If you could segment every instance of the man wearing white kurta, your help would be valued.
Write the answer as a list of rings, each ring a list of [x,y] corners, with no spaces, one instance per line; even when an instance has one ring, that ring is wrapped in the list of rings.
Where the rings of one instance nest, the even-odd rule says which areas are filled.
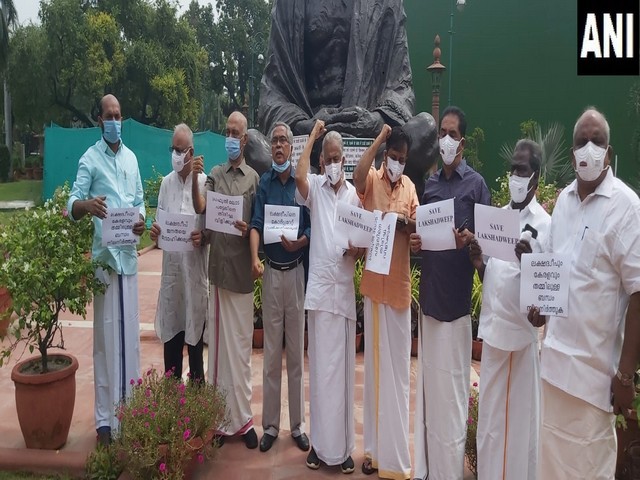
[[[340,465],[343,473],[353,473],[354,465],[351,454],[355,448],[354,421],[353,413],[355,370],[355,295],[353,277],[355,264],[354,257],[363,253],[364,249],[351,248],[345,251],[334,243],[335,217],[339,201],[359,206],[359,201],[354,187],[345,181],[343,173],[344,158],[342,150],[342,137],[336,132],[330,132],[323,141],[323,162],[325,175],[308,174],[312,147],[314,143],[325,131],[323,121],[317,121],[309,137],[296,169],[296,200],[310,209],[311,230],[316,232],[310,242],[309,277],[305,302],[305,307],[308,311],[308,338],[310,399],[311,449],[306,461],[308,468],[317,469],[322,461],[328,465]]]
[[[616,177],[609,166],[612,154],[609,125],[603,115],[595,109],[588,109],[578,120],[574,129],[572,159],[577,178],[561,192],[553,212],[549,246],[551,252],[568,255],[571,259],[568,308],[568,317],[549,316],[541,353],[542,417],[540,444],[539,479],[594,480],[613,480],[616,463],[615,414],[628,414],[635,391],[633,377],[640,355],[640,201],[635,193]],[[528,314],[535,327],[545,322],[535,306]]]
[[[183,348],[186,341],[189,357],[189,376],[192,381],[204,381],[203,352],[203,331],[208,312],[207,248],[201,246],[201,231],[204,226],[203,216],[195,213],[192,198],[192,162],[194,151],[192,130],[185,124],[180,124],[175,127],[171,148],[170,146],[173,171],[163,178],[158,197],[158,212],[188,215],[195,218],[196,223],[191,236],[193,250],[183,252],[163,251],[162,274],[155,321],[155,331],[164,344],[164,369],[173,373],[175,377],[181,378],[183,367]],[[161,227],[158,223],[154,223],[150,231],[151,239],[156,242],[162,233]],[[200,189],[204,189],[206,175],[202,173],[195,176]]]
[[[520,312],[520,264],[489,257],[485,268],[480,245],[475,239],[470,246],[470,257],[483,283],[483,298],[478,337],[484,340],[480,377],[479,410],[477,437],[478,480],[536,480],[538,447],[540,398],[538,331],[527,321],[527,315]],[[517,143],[512,157],[509,184],[511,202],[503,208],[520,210],[520,231],[530,226],[537,235],[528,242],[523,241],[516,246],[516,253],[542,253],[552,220],[549,215],[539,204],[536,199],[541,160],[541,149],[535,142],[525,139]]]
[[[102,246],[102,221],[106,216],[109,208],[137,208],[141,219],[133,225],[133,234],[140,235],[145,231],[143,193],[136,155],[124,145],[121,139],[121,114],[119,102],[114,95],[106,95],[100,102],[99,124],[102,131],[102,138],[85,152],[79,162],[77,176],[71,191],[67,208],[72,219],[78,219],[87,214],[93,215],[94,230],[92,256],[108,265],[108,270],[99,269],[95,274],[108,286],[104,294],[94,296],[94,310],[93,351],[95,395],[95,420],[99,443],[105,445],[111,442],[111,431],[118,426],[114,406],[130,393],[131,381],[139,379],[139,322],[137,268],[137,254],[135,245],[108,247]]]

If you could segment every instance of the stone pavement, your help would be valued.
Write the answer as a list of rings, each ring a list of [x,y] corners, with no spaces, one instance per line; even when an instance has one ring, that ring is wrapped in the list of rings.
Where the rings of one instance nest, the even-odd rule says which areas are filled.
[[[78,476],[82,475],[87,455],[95,448],[96,440],[93,417],[94,396],[92,362],[92,325],[93,311],[90,306],[86,320],[62,313],[66,349],[78,358],[80,366],[76,375],[76,402],[69,438],[64,448],[56,452],[30,450],[25,448],[15,410],[14,387],[10,377],[11,369],[18,359],[18,355],[0,370],[0,470],[66,471]],[[328,468],[324,466],[318,471],[311,471],[305,466],[306,453],[299,450],[290,437],[288,413],[286,370],[283,360],[281,434],[270,451],[265,453],[247,449],[239,438],[228,439],[214,460],[199,467],[195,478],[200,480],[235,479],[240,480],[257,478],[279,480],[307,478],[311,479],[342,478],[339,467]],[[162,252],[156,249],[139,257],[139,297],[141,332],[141,371],[151,367],[163,368],[162,346],[153,329],[160,278]],[[353,479],[374,478],[363,475],[360,469],[363,458],[362,422],[363,418],[363,353],[358,353],[356,361],[355,412],[356,432],[356,449],[353,457],[357,471],[348,477]],[[257,433],[261,437],[262,370],[263,358],[262,350],[254,350],[252,357],[253,394],[252,407]],[[413,446],[413,417],[415,386],[416,359],[412,357],[411,370],[410,441]],[[306,415],[309,419],[308,378],[305,374]],[[477,380],[478,363],[471,370],[472,382]],[[465,480],[474,478],[469,471],[465,470]]]

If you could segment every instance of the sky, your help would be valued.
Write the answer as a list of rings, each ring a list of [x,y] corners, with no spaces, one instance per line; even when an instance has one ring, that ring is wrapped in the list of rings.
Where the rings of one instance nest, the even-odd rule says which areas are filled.
[[[31,22],[39,23],[38,14],[40,0],[14,0],[14,4],[16,7],[18,15],[18,20],[21,25],[25,25]],[[180,8],[180,12],[184,12],[190,3],[190,0],[177,0]],[[198,0],[199,3],[203,5],[209,3],[215,6],[215,0]]]

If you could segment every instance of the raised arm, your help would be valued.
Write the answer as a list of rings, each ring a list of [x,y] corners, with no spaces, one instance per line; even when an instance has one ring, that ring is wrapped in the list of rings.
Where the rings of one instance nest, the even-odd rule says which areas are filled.
[[[199,182],[197,181],[199,173],[203,173],[204,163],[203,157],[201,155],[193,158],[192,173],[193,178],[192,181],[192,197],[193,205],[194,209],[197,214],[201,214],[205,212],[206,208],[206,199],[203,193],[204,192],[200,192]]]
[[[365,193],[367,176],[377,153],[382,144],[386,142],[391,132],[391,126],[384,124],[381,131],[372,144],[364,153],[359,162],[354,172],[353,177],[354,184],[358,193],[361,195]]]
[[[296,167],[295,178],[296,186],[302,198],[306,201],[308,197],[309,189],[308,175],[310,167],[310,159],[313,146],[316,140],[322,136],[326,131],[323,121],[317,120],[310,134]]]

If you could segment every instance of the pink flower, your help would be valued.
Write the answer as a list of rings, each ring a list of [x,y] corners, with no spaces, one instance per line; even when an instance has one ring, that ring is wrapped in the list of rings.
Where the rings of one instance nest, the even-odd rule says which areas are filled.
[[[145,422],[144,426],[146,427],[144,428],[149,428],[150,425],[149,422]]]
[[[184,405],[186,401],[185,397],[181,397],[180,400],[180,405]]]
[[[154,419],[155,417],[155,412],[151,412],[150,415],[151,419]]]
[[[204,457],[200,452],[197,457],[198,464],[199,462],[201,465],[204,461]]]
[[[469,418],[467,422],[469,426],[470,425],[473,425],[474,422],[472,418]]]
[[[133,379],[130,380],[130,385],[135,385],[135,380]]]
[[[146,405],[143,409],[143,413],[146,414],[150,411],[149,410],[147,406]]]
[[[147,376],[151,376],[153,372],[153,369],[149,369],[146,373]]]
[[[474,382],[472,385],[474,386],[472,387],[478,387],[478,382]]]
[[[137,382],[137,385],[140,386],[143,382],[142,378],[139,378]]]
[[[172,375],[172,370],[168,370],[165,372],[165,376],[166,378],[170,378]]]
[[[159,469],[161,472],[165,472],[166,470],[166,465],[165,463],[161,463],[159,466]]]
[[[190,429],[186,429],[184,432],[183,437],[184,440],[188,440],[190,437],[191,433]]]
[[[151,390],[148,388],[145,392],[145,396],[148,398],[150,398],[151,394]]]
[[[189,424],[190,418],[191,417],[185,417],[184,420],[183,419],[185,426],[188,422]]]
[[[68,212],[66,208],[65,207],[62,211],[62,215],[63,217],[67,217],[68,216]]]
[[[181,392],[179,393],[184,393],[185,389],[185,385],[182,383],[180,383],[177,388]]]

